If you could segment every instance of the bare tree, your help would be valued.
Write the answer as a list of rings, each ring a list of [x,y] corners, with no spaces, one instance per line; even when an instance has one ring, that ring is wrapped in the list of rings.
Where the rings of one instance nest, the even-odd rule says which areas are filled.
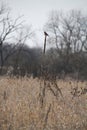
[[[50,35],[49,39],[49,43],[55,44],[57,49],[57,52],[59,56],[64,58],[64,63],[66,68],[69,68],[69,65],[68,67],[71,57],[71,55],[76,54],[78,54],[82,52],[87,50],[87,16],[81,13],[81,11],[78,11],[73,10],[69,11],[67,14],[61,13],[60,13],[56,11],[51,12],[50,17],[49,15],[48,21],[45,26],[46,29],[47,27],[47,30]]]
[[[46,25],[46,27],[48,30],[51,36],[51,38],[50,42],[55,43],[58,50],[60,52],[61,49],[65,48],[68,50],[65,52],[70,53],[68,52],[72,50],[74,52],[79,52],[83,50],[87,43],[86,44],[87,38],[87,16],[83,15],[80,11],[71,10],[69,13],[65,14],[57,12],[58,11],[51,12],[50,16]]]
[[[4,6],[1,6],[0,11],[0,54],[1,62],[0,67],[1,65],[1,71],[3,66],[4,64],[4,63],[7,59],[8,57],[12,55],[15,51],[16,50],[15,48],[20,44],[22,44],[23,47],[23,45],[26,41],[26,40],[30,38],[32,34],[31,28],[27,29],[28,28],[27,26],[26,30],[23,24],[24,21],[22,20],[22,16],[20,16],[13,20],[11,19],[9,11],[6,11]],[[14,45],[13,44],[13,48],[4,58],[3,51],[4,50],[3,45],[7,43],[11,43],[9,44],[13,43]]]

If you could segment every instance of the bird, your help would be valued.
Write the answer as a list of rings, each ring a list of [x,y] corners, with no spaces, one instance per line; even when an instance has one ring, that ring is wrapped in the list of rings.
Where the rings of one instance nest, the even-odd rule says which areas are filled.
[[[44,32],[45,37],[46,36],[50,36],[46,33],[48,32]]]

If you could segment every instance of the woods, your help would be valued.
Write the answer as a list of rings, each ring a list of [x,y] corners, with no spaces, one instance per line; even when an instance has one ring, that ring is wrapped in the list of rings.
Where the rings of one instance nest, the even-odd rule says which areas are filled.
[[[13,20],[10,16],[9,10],[7,11],[3,4],[0,8],[0,74],[6,74],[10,66],[14,68],[12,74],[15,75],[19,75],[23,76],[27,74],[28,75],[32,75],[36,77],[40,76],[40,68],[42,60],[43,59],[49,71],[49,74],[54,74],[57,76],[62,74],[63,73],[66,75],[72,75],[72,76],[78,73],[79,78],[83,78],[83,79],[87,78],[87,68],[86,70],[87,62],[87,16],[80,11],[72,10],[65,14],[57,11],[53,11],[49,13],[48,20],[43,28],[48,32],[49,36],[47,39],[47,43],[49,47],[51,44],[50,48],[46,50],[46,54],[44,58],[42,55],[43,53],[43,49],[39,47],[35,48],[36,47],[30,48],[28,45],[29,41],[33,36],[34,38],[33,32],[31,26],[27,27],[26,28],[24,24],[21,16]],[[44,39],[42,39],[43,43],[44,45]],[[44,36],[44,31],[43,34]]]

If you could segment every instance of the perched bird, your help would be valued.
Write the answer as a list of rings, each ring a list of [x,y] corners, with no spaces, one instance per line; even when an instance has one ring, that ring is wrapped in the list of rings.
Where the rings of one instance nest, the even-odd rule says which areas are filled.
[[[46,33],[48,32],[44,32],[45,37],[46,36],[50,36]]]

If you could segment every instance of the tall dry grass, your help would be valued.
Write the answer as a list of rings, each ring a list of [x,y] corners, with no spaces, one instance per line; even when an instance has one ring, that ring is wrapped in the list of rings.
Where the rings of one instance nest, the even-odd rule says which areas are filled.
[[[63,98],[59,95],[56,99],[55,97],[47,87],[45,98],[44,96],[44,105],[42,109],[40,106],[39,96],[40,92],[40,85],[43,85],[43,82],[39,81],[38,79],[28,78],[26,77],[17,79],[17,78],[0,77],[0,130],[87,130],[87,93],[81,94],[80,95],[82,88],[87,88],[87,82],[84,82],[72,80],[58,80],[57,84],[61,90],[63,95]],[[74,88],[77,88],[78,86],[78,91],[74,91]]]

